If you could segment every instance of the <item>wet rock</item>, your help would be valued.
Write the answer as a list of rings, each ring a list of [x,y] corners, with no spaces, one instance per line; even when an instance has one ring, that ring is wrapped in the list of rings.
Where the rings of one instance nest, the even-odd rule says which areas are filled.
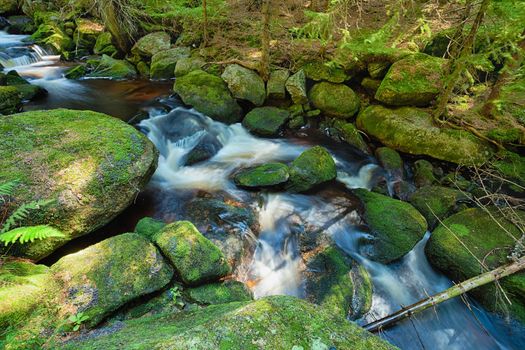
[[[316,146],[304,152],[290,164],[289,170],[290,178],[286,186],[287,190],[291,192],[305,192],[320,184],[333,180],[337,176],[335,163],[329,152],[324,148],[320,146]]]
[[[371,78],[374,79],[382,79],[386,74],[392,63],[384,61],[382,62],[370,62],[368,65],[368,72]]]
[[[30,35],[36,30],[36,26],[31,18],[27,16],[9,16],[8,19],[8,25],[7,32],[11,34],[26,34]]]
[[[168,50],[159,52],[153,56],[151,60],[151,64],[150,73],[151,79],[169,79],[174,77],[174,73],[176,65],[179,60],[183,58],[188,58],[190,55],[190,48],[186,47],[178,47]]]
[[[144,217],[138,222],[134,230],[134,232],[148,239],[152,239],[154,235],[164,228],[167,224],[165,222],[149,217]]]
[[[223,80],[227,83],[229,89],[235,98],[248,101],[257,106],[263,105],[266,95],[265,84],[261,77],[256,72],[236,64],[228,65],[221,76]]]
[[[277,136],[289,119],[289,111],[275,107],[258,107],[250,111],[243,120],[242,125],[252,132],[257,135],[269,137]]]
[[[360,106],[360,102],[359,98],[351,88],[345,85],[322,82],[313,86],[309,93],[309,97],[314,107],[321,110],[324,114],[338,118],[347,119],[353,117],[358,111]]]
[[[93,50],[95,54],[100,55],[107,55],[111,57],[115,57],[118,53],[118,50],[113,42],[113,38],[111,32],[104,32],[97,37]]]
[[[76,20],[76,28],[73,37],[76,49],[85,49],[91,51],[94,47],[97,41],[98,36],[104,31],[104,25],[96,21],[80,18]]]
[[[203,305],[207,305],[222,304],[226,303],[247,301],[254,300],[251,292],[243,282],[231,281],[227,281],[222,283],[208,284],[199,287],[187,289],[186,293],[189,299],[198,304]]]
[[[6,114],[4,115],[15,113],[19,111],[22,105],[21,101],[21,97],[19,92],[16,87],[10,86],[0,86],[0,114]]]
[[[289,77],[285,84],[286,88],[291,97],[293,102],[300,105],[308,103],[308,99],[306,87],[306,78],[305,74],[303,70],[299,70],[298,72]]]
[[[201,234],[193,224],[187,221],[179,221],[166,226],[152,238],[164,254],[173,264],[178,275],[185,284],[190,285],[197,285],[211,281],[215,281],[228,274],[230,270],[225,257],[218,247]]]
[[[32,100],[46,95],[47,91],[39,86],[30,84],[28,81],[20,76],[17,71],[12,70],[5,74],[0,72],[0,85],[4,85],[11,86],[15,87],[18,91],[22,100]]]
[[[72,67],[68,69],[64,72],[64,76],[65,78],[74,80],[79,79],[85,76],[87,72],[86,66],[84,65],[78,65]]]
[[[124,122],[106,115],[89,111],[78,111],[59,109],[50,111],[38,111],[12,115],[0,118],[0,131],[3,136],[0,140],[0,166],[4,171],[4,181],[17,180],[21,183],[14,195],[14,200],[18,203],[28,203],[32,201],[45,199],[54,200],[52,204],[32,215],[27,221],[19,224],[48,224],[61,230],[67,236],[62,239],[52,239],[30,243],[20,246],[16,245],[10,250],[10,254],[19,255],[38,260],[46,256],[71,239],[90,233],[105,225],[129,205],[149,180],[157,165],[158,153],[153,144],[142,134]]]
[[[234,178],[237,185],[241,187],[254,188],[271,187],[283,184],[288,181],[289,177],[288,168],[285,164],[279,163],[269,163],[249,169],[242,170],[236,174]]]
[[[97,67],[93,71],[88,74],[88,77],[95,78],[105,78],[118,80],[127,79],[132,79],[137,77],[137,72],[131,63],[125,60],[121,60],[115,59],[107,55],[103,55]]]
[[[415,184],[418,188],[420,187],[429,186],[433,184],[438,183],[434,175],[433,166],[429,161],[422,159],[415,161],[413,166],[414,170],[414,178]]]
[[[432,265],[441,271],[455,282],[460,282],[480,274],[485,271],[478,262],[482,260],[489,270],[508,263],[508,257],[522,233],[495,208],[489,208],[490,213],[478,208],[471,208],[458,213],[444,220],[443,224],[435,229],[426,247],[425,252]],[[501,303],[498,299],[498,291],[493,283],[474,289],[471,293],[481,304],[490,310],[503,313],[509,311],[511,315],[521,321],[525,321],[525,272],[520,272],[502,279],[499,283],[513,304]],[[523,219],[525,214],[518,210],[518,214]],[[469,250],[465,249],[463,245],[468,246]],[[456,238],[460,239],[461,243]]]
[[[171,43],[171,39],[168,33],[162,32],[155,32],[147,35],[138,40],[132,48],[131,53],[136,56],[144,58],[148,60],[157,53],[165,51],[170,49]]]
[[[404,179],[404,168],[403,161],[399,153],[392,149],[387,147],[381,147],[375,150],[375,154],[380,164],[385,170],[391,179]]]
[[[331,136],[337,138],[356,148],[362,152],[366,154],[372,154],[368,145],[364,140],[361,134],[354,124],[340,120],[334,120],[332,127],[336,134]]]
[[[288,70],[280,69],[279,70],[275,70],[270,73],[269,79],[267,83],[267,96],[269,99],[284,100],[286,97],[286,82],[288,79],[290,74]]]
[[[60,308],[74,314],[81,312],[90,318],[85,322],[92,327],[110,313],[132,299],[155,291],[167,285],[173,276],[173,270],[164,260],[162,256],[152,243],[135,233],[128,233],[110,238],[76,253],[64,257],[51,267],[51,271],[65,293],[65,299]]]
[[[398,106],[404,106],[408,105],[417,106],[425,106],[431,103],[438,95],[441,91],[444,83],[444,68],[446,61],[442,59],[422,54],[415,54],[394,63],[383,80],[375,96],[378,101],[391,105]]]
[[[205,61],[200,58],[196,57],[185,57],[178,60],[175,67],[174,74],[175,77],[180,77],[185,75],[195,70],[200,70],[206,63]]]
[[[304,71],[307,78],[319,82],[324,81],[332,83],[342,83],[350,78],[349,77],[342,68],[332,65],[320,62],[311,62],[302,67]]]
[[[61,27],[56,24],[52,22],[42,24],[38,27],[37,31],[31,35],[31,38],[35,43],[40,44],[47,45],[53,48],[56,52],[61,54],[66,53],[74,49],[75,45],[73,39],[64,32]]]
[[[437,127],[433,124],[431,115],[415,108],[408,108],[390,109],[376,105],[372,105],[359,114],[356,123],[358,128],[377,139],[387,146],[402,152],[417,155],[424,155],[458,164],[477,164],[485,161],[493,154],[490,146],[467,131]]]
[[[192,106],[200,112],[216,120],[226,123],[235,123],[241,120],[241,109],[230,93],[226,84],[222,79],[218,77],[200,70],[196,70],[176,79],[174,86],[174,91],[179,94],[184,103]]]
[[[357,189],[352,192],[360,199],[363,206],[364,219],[368,225],[370,232],[375,238],[371,243],[372,249],[368,254],[372,259],[386,264],[399,259],[409,252],[424,235],[427,229],[427,223],[425,219],[414,207],[407,203],[376,193],[361,189]]]

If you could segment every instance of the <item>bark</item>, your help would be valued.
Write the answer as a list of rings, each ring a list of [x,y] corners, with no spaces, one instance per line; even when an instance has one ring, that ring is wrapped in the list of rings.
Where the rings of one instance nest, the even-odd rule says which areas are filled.
[[[263,14],[262,22],[263,26],[261,36],[262,51],[261,60],[261,65],[260,72],[263,80],[267,81],[269,77],[270,53],[270,20],[271,0],[264,0],[262,7],[262,16]]]
[[[206,47],[208,44],[208,25],[207,6],[207,0],[202,0],[203,14],[203,44],[202,42],[203,47]]]
[[[522,257],[514,262],[487,272],[467,280],[448,289],[442,292],[421,300],[379,320],[375,321],[364,326],[365,329],[371,332],[375,332],[391,326],[400,321],[411,316],[416,313],[463,294],[471,290],[495,281],[525,269],[525,257]]]

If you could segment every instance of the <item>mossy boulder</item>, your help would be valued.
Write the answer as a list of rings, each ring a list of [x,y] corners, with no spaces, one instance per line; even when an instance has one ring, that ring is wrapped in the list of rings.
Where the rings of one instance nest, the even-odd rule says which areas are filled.
[[[490,213],[478,208],[471,208],[458,213],[444,220],[442,224],[434,230],[425,250],[427,256],[432,265],[456,282],[460,282],[472,277],[476,276],[485,271],[480,265],[478,261],[482,261],[490,270],[507,263],[509,254],[522,234],[510,221],[506,220],[496,208],[489,208]],[[491,284],[474,289],[471,293],[480,303],[490,310],[500,312],[509,311],[511,315],[523,322],[525,321],[525,272],[520,272],[502,279],[498,282],[511,300],[512,306],[498,298],[499,294],[495,285]],[[518,212],[523,220],[525,216],[524,212]]]
[[[355,189],[354,194],[361,200],[363,211],[363,217],[375,239],[371,242],[372,248],[367,254],[374,260],[384,263],[389,263],[399,259],[408,253],[423,237],[427,229],[427,223],[425,219],[413,206],[408,203],[393,199],[389,197],[362,189]]]
[[[15,0],[0,0],[0,15],[13,14],[17,12],[19,8],[19,1]]]
[[[95,112],[58,109],[49,111],[38,111],[12,115],[0,118],[0,153],[3,155],[0,160],[0,183],[16,180],[20,183],[14,194],[14,200],[18,203],[26,203],[36,200],[45,199],[54,200],[52,205],[31,214],[23,224],[49,224],[58,228],[67,236],[63,239],[50,239],[13,247],[10,252],[37,260],[46,256],[69,240],[94,231],[110,221],[133,201],[140,190],[146,185],[156,168],[158,153],[153,144],[142,134],[124,122],[112,117]]]
[[[269,137],[277,136],[285,125],[289,118],[289,111],[275,107],[258,107],[250,111],[243,120],[242,125],[252,132],[257,135]]]
[[[314,107],[320,110],[328,116],[332,116],[337,118],[346,119],[353,117],[359,110],[360,106],[360,102],[359,98],[351,88],[342,84],[336,84],[325,82],[321,82],[313,86],[309,93],[310,100]]]
[[[173,275],[173,269],[166,262],[156,247],[145,238],[135,233],[127,233],[104,240],[77,253],[65,256],[51,267],[51,271],[65,293],[65,299],[60,307],[74,314],[82,312],[89,317],[86,324],[93,326],[97,324],[106,316],[127,302],[140,296],[145,295],[160,289],[169,283]]]
[[[115,45],[113,41],[113,35],[109,32],[105,32],[97,36],[93,51],[96,55],[107,55],[111,57],[115,57],[118,53],[118,50]]]
[[[149,239],[152,239],[154,235],[164,228],[167,224],[165,222],[149,217],[145,217],[140,220],[135,227],[134,232],[140,235]]]
[[[236,184],[241,187],[252,188],[271,187],[281,185],[289,180],[288,166],[281,163],[269,163],[252,168],[243,170],[236,174],[234,178]]]
[[[438,95],[441,91],[444,83],[444,69],[446,60],[422,54],[415,54],[394,63],[389,70],[376,93],[375,98],[379,101],[389,105],[398,106],[404,106],[408,105],[417,106],[425,106],[431,103]]]
[[[388,147],[381,147],[376,149],[375,153],[376,157],[383,168],[390,176],[396,179],[400,179],[404,177],[404,164],[400,154],[396,151]]]
[[[525,186],[525,158],[516,153],[510,152],[504,152],[499,159],[495,160],[491,165],[506,178],[516,182],[521,186]],[[522,191],[517,187],[512,185],[512,188],[518,191]]]
[[[157,244],[164,254],[173,264],[178,275],[185,284],[190,285],[198,285],[206,282],[215,281],[227,275],[230,271],[225,257],[218,247],[201,234],[191,222],[185,221],[180,221],[168,225],[159,232],[153,236],[153,240]]]
[[[4,115],[15,113],[20,110],[22,105],[21,101],[21,97],[20,93],[16,87],[10,86],[0,86],[0,114],[6,114]]]
[[[372,79],[383,79],[391,65],[391,63],[386,61],[382,61],[380,62],[372,62],[368,63],[368,68],[367,66],[368,72],[369,74]]]
[[[103,55],[97,67],[93,71],[88,74],[88,77],[93,78],[104,78],[118,80],[128,79],[132,79],[137,77],[137,72],[135,68],[132,64],[125,60],[121,60],[113,58],[107,55]]]
[[[244,283],[236,281],[227,281],[222,283],[208,284],[198,287],[188,289],[186,293],[189,299],[198,304],[203,305],[207,305],[222,304],[234,302],[249,301],[253,299],[252,293],[251,292]]]
[[[418,109],[407,107],[396,109],[389,109],[382,106],[374,105],[368,107],[358,115],[356,124],[359,129],[380,141],[387,146],[402,152],[414,155],[423,155],[458,164],[480,164],[490,158],[493,152],[490,146],[467,131],[438,127],[433,124],[431,115]]]
[[[68,79],[76,80],[81,78],[85,76],[88,70],[87,69],[85,65],[77,65],[67,69],[64,73],[64,77]]]
[[[309,62],[301,68],[305,71],[306,78],[319,82],[324,81],[332,83],[342,83],[349,79],[349,77],[342,68],[330,64],[319,62]]]
[[[354,124],[342,120],[334,119],[331,132],[335,131],[335,135],[330,135],[334,138],[339,139],[356,148],[362,152],[366,154],[371,154],[370,148],[363,138],[360,131],[356,128]]]
[[[226,84],[221,78],[205,72],[201,70],[196,70],[176,79],[174,86],[174,91],[179,94],[184,103],[192,106],[198,111],[216,120],[229,124],[239,122],[241,118],[241,109],[231,94]]]
[[[290,75],[290,71],[283,69],[279,69],[271,72],[266,88],[267,96],[269,99],[282,100],[286,99],[286,89],[285,85]]]
[[[54,22],[46,22],[38,27],[37,31],[31,35],[31,38],[35,43],[47,45],[53,48],[56,52],[60,54],[64,54],[74,49],[75,44],[73,40],[59,25]]]
[[[286,89],[290,95],[294,103],[300,105],[308,103],[308,99],[306,85],[306,76],[304,70],[300,70],[288,78],[285,85]]]
[[[157,53],[165,51],[170,49],[171,43],[171,39],[169,34],[165,32],[155,32],[147,35],[139,39],[134,45],[131,50],[131,53],[135,56],[144,58],[148,60]]]
[[[190,47],[178,47],[168,50],[159,52],[152,56],[151,62],[150,75],[151,79],[169,79],[174,77],[174,73],[176,65],[179,60],[183,58],[188,58],[190,55]]]
[[[47,94],[47,91],[39,86],[30,84],[27,80],[21,77],[17,71],[12,70],[5,74],[0,72],[0,85],[4,85],[11,86],[15,87],[18,91],[22,100],[32,100],[36,98],[41,97]],[[9,99],[8,97],[6,103],[9,104]]]
[[[287,296],[273,296],[250,302],[238,302],[211,306],[190,312],[173,313],[127,321],[114,332],[103,332],[71,341],[62,346],[65,349],[108,349],[117,348],[123,344],[130,348],[150,349],[148,348],[168,349],[173,348],[220,349],[327,349],[331,347],[343,350],[361,350],[372,349],[379,350],[396,349],[385,341],[365,331],[355,324],[326,310],[299,299]]]
[[[227,66],[221,76],[223,80],[227,83],[229,89],[235,98],[248,101],[259,107],[264,103],[266,96],[265,84],[261,77],[256,72],[236,64],[232,64]]]
[[[98,36],[104,31],[104,25],[98,22],[84,18],[76,19],[76,28],[73,37],[76,49],[85,49],[89,51],[93,50],[94,47],[97,41]]]
[[[377,79],[372,79],[368,77],[366,77],[361,81],[361,85],[370,95],[375,96],[376,93],[378,89],[381,84],[381,80]]]
[[[202,59],[197,57],[183,57],[176,62],[174,73],[174,77],[180,77],[185,75],[195,70],[200,70],[204,66],[206,62]]]
[[[304,192],[309,190],[318,185],[335,179],[337,175],[335,163],[329,152],[324,148],[320,146],[316,146],[306,151],[305,151],[296,159],[290,164],[289,171],[290,177],[289,181],[286,185],[287,190],[291,192]]]
[[[434,175],[434,169],[432,164],[428,161],[423,159],[418,159],[420,160],[415,161],[413,165],[414,177],[415,186],[420,187],[429,186],[438,182]]]
[[[365,269],[357,264],[353,259],[346,255],[338,248],[331,246],[312,256],[306,263],[306,292],[307,300],[321,306],[329,311],[333,314],[345,317],[349,316],[353,319],[357,319],[366,313],[370,309],[372,302],[372,285],[370,277]]]

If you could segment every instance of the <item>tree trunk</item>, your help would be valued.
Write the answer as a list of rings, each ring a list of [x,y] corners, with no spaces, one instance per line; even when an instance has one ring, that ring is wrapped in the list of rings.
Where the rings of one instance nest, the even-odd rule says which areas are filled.
[[[525,257],[521,257],[516,261],[507,265],[492,270],[467,280],[448,289],[442,292],[421,300],[415,303],[381,319],[370,323],[363,327],[370,332],[375,332],[393,325],[399,321],[409,317],[416,313],[463,294],[473,289],[495,281],[525,269]]]
[[[483,0],[479,10],[473,23],[470,31],[463,43],[463,46],[458,57],[454,57],[451,62],[452,72],[446,80],[444,88],[438,99],[437,107],[434,113],[434,120],[439,121],[441,117],[445,113],[448,102],[455,86],[457,82],[466,67],[464,59],[471,53],[479,27],[483,21],[484,17],[489,5],[490,0]]]
[[[263,14],[262,23],[261,44],[262,48],[261,61],[261,67],[260,72],[263,80],[267,81],[269,77],[270,63],[270,20],[271,0],[264,0],[262,6],[262,16]]]
[[[207,6],[207,0],[202,0],[203,14],[203,41],[202,46],[205,47],[208,45],[208,25]]]
[[[458,27],[452,36],[450,44],[448,48],[449,57],[453,59],[458,57],[457,56],[464,38],[464,28],[470,17],[473,4],[473,0],[468,0],[465,5],[465,10],[462,17]]]

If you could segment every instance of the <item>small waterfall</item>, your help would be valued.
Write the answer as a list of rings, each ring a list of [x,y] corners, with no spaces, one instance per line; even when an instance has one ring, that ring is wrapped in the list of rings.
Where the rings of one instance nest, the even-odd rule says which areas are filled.
[[[4,68],[6,70],[15,70],[20,67],[29,66],[39,63],[41,64],[51,62],[49,61],[55,62],[59,60],[60,56],[51,55],[47,52],[41,47],[37,45],[32,45],[26,51],[24,55],[15,57],[11,57],[5,53],[0,53],[0,63]]]

